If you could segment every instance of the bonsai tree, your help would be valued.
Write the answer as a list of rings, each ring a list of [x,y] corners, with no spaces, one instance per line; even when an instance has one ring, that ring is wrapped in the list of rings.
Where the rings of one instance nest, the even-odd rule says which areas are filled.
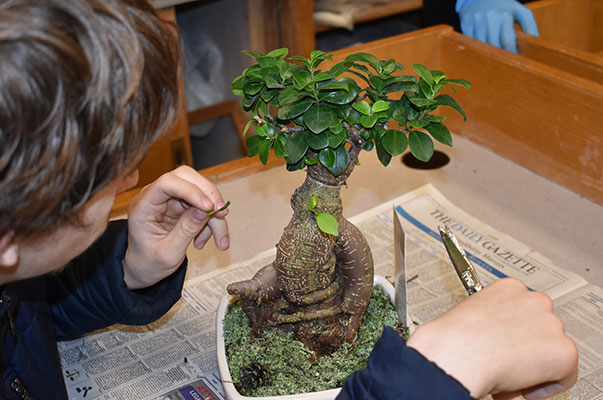
[[[439,107],[450,107],[467,119],[461,107],[450,95],[438,93],[446,87],[455,91],[454,85],[470,88],[469,81],[448,78],[444,73],[418,64],[412,66],[418,77],[399,73],[404,67],[393,59],[380,60],[370,54],[356,53],[322,71],[319,66],[326,60],[332,61],[331,56],[321,51],[313,51],[308,59],[297,56],[286,59],[289,50],[282,48],[263,54],[253,51],[246,51],[256,62],[232,82],[233,93],[241,97],[242,108],[253,116],[244,130],[255,124],[255,134],[246,139],[249,156],[258,156],[265,165],[272,148],[277,157],[284,158],[288,171],[307,169],[305,182],[292,194],[291,203],[294,212],[277,245],[275,260],[258,271],[252,279],[230,284],[227,288],[229,293],[242,299],[244,308],[256,332],[275,325],[293,333],[295,337],[320,355],[331,352],[345,341],[350,342],[354,339],[371,296],[373,280],[373,261],[368,244],[362,233],[343,216],[340,191],[357,164],[360,151],[375,149],[378,158],[384,166],[408,148],[417,159],[427,162],[434,152],[433,140],[452,146],[451,134],[443,122],[446,117],[432,114]]]

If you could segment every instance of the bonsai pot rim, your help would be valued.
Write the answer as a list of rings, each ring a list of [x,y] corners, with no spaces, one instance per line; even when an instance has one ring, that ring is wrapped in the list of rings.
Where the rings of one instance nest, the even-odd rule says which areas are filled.
[[[223,321],[230,305],[232,297],[228,295],[224,295],[220,302],[216,313],[217,357],[219,372],[225,396],[227,400],[275,400],[279,399],[286,400],[333,400],[340,392],[340,388],[326,390],[322,391],[288,395],[264,397],[250,397],[241,395],[234,386],[227,362],[223,332]],[[395,295],[393,286],[388,280],[381,276],[375,274],[374,279],[373,286],[380,285],[393,304]]]

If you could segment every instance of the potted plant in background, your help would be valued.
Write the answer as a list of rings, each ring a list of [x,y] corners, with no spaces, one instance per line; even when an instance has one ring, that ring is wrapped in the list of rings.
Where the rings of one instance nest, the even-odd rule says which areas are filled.
[[[470,87],[469,81],[449,78],[443,73],[418,64],[412,66],[418,76],[401,73],[404,67],[394,60],[380,60],[368,53],[356,53],[322,71],[319,66],[332,57],[321,51],[313,51],[308,59],[297,56],[286,59],[289,50],[282,48],[263,54],[252,51],[245,52],[257,61],[232,82],[233,93],[240,96],[242,108],[253,116],[244,130],[255,124],[255,133],[246,139],[249,156],[258,156],[265,165],[272,148],[277,157],[284,158],[288,171],[306,170],[306,180],[291,196],[293,216],[276,247],[276,259],[259,270],[252,279],[227,285],[228,293],[242,301],[242,307],[250,321],[252,336],[276,326],[307,347],[310,360],[314,361],[354,342],[373,293],[373,262],[368,244],[362,233],[344,217],[340,191],[357,164],[360,151],[375,149],[378,158],[384,166],[408,148],[417,159],[427,162],[434,152],[433,140],[452,146],[451,134],[443,123],[446,117],[433,114],[440,107],[450,107],[467,119],[461,107],[449,94],[440,94],[441,89],[449,88],[456,93],[455,86]],[[268,367],[258,361],[247,364],[246,371],[256,378],[253,387],[268,383]]]

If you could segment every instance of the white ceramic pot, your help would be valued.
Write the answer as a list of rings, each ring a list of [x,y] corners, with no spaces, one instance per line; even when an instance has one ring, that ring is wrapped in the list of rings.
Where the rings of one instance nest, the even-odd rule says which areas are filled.
[[[338,394],[341,388],[327,390],[323,391],[273,397],[250,397],[241,395],[236,389],[232,381],[227,362],[223,332],[223,320],[230,304],[231,296],[225,295],[221,300],[219,304],[216,317],[217,327],[217,355],[218,367],[225,395],[228,400],[310,400],[333,400]],[[390,282],[384,278],[376,275],[374,278],[374,285],[379,285],[383,287],[384,291],[390,298],[393,304],[394,300],[394,289]]]

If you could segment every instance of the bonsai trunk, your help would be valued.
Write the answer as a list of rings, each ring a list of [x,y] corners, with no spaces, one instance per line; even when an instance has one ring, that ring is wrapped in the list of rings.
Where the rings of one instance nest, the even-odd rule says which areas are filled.
[[[350,163],[346,171],[338,176],[333,176],[328,170],[318,163],[309,167],[305,182],[292,194],[291,203],[294,213],[278,244],[275,260],[258,271],[252,279],[230,284],[227,288],[229,293],[242,299],[244,308],[252,323],[252,332],[259,333],[269,326],[277,326],[294,334],[295,338],[316,352],[318,356],[329,353],[340,346],[344,341],[351,342],[357,333],[371,296],[373,280],[373,260],[367,241],[359,230],[343,217],[340,191],[354,167],[362,143],[360,139],[349,148]],[[308,201],[315,196],[319,197],[315,211],[329,213],[338,221],[338,237],[323,233],[317,226],[315,214],[307,209]]]

